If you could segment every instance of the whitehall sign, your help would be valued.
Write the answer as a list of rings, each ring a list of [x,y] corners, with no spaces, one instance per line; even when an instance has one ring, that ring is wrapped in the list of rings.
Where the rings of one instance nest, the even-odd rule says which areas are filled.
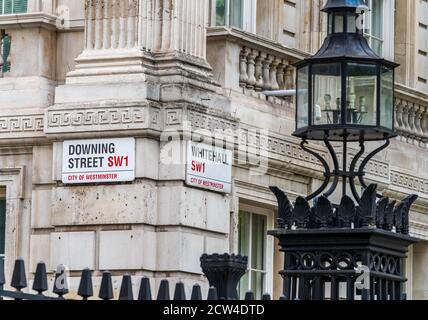
[[[120,139],[75,140],[73,141],[65,141],[63,145],[63,164],[62,181],[66,184],[82,184],[112,182],[126,182],[135,180],[135,138],[122,138]]]
[[[199,143],[188,142],[187,153],[186,180],[187,185],[223,193],[231,193],[232,169],[232,151]]]

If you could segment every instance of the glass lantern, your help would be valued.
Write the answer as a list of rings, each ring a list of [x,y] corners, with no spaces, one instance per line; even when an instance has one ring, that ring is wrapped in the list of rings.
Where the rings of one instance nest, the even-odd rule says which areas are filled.
[[[328,36],[318,53],[312,57],[294,64],[297,68],[297,98],[296,129],[295,136],[310,140],[321,140],[342,141],[345,136],[348,141],[358,141],[362,139],[368,141],[388,139],[397,136],[394,132],[394,70],[398,65],[379,57],[370,47],[359,25],[366,9],[364,0],[329,0],[323,11],[328,12]]]

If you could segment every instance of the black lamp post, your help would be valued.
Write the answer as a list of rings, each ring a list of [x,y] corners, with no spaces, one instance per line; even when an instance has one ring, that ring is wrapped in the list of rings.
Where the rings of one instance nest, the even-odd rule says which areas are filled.
[[[408,246],[417,241],[409,235],[409,210],[418,197],[412,194],[398,204],[376,193],[377,185],[367,185],[364,180],[364,171],[367,164],[375,155],[387,147],[391,138],[395,137],[394,128],[394,70],[398,64],[382,59],[371,50],[360,26],[364,10],[368,10],[363,0],[328,0],[323,10],[328,14],[328,36],[319,52],[312,57],[296,64],[297,70],[297,104],[295,136],[302,139],[301,147],[321,161],[325,169],[325,181],[319,189],[305,198],[299,196],[293,204],[278,187],[270,187],[278,200],[278,228],[268,233],[279,240],[280,249],[284,254],[284,268],[280,273],[284,279],[283,300],[359,299],[368,300],[405,300],[404,287],[406,280],[405,263]],[[332,157],[334,166],[333,171],[322,156],[306,147],[308,140],[323,140]],[[347,142],[359,142],[361,149],[347,168]],[[343,183],[343,196],[340,204],[332,204],[328,198],[336,189],[342,176]],[[365,152],[365,141],[383,141],[384,144],[366,156],[356,168]],[[343,143],[343,163],[341,169],[333,146],[332,141]],[[356,189],[355,181],[357,177],[364,189],[361,198]],[[347,194],[348,180],[351,191],[356,203]],[[342,283],[346,286],[345,297],[339,289]],[[316,198],[314,205],[310,206],[309,201]]]
[[[343,180],[343,195],[346,194],[347,179],[349,180],[352,193],[358,202],[359,197],[353,180],[358,177],[363,187],[367,188],[363,178],[364,167],[372,157],[389,145],[389,139],[395,137],[394,128],[394,70],[399,65],[379,57],[369,46],[362,29],[363,13],[368,10],[363,0],[329,0],[323,10],[328,14],[328,36],[317,54],[296,64],[297,72],[297,97],[296,130],[293,135],[303,139],[302,148],[311,153],[305,146],[307,140],[320,140],[325,142],[334,160],[334,170],[330,172],[326,163],[317,155],[326,168],[326,179],[321,189],[308,197],[308,201],[320,195],[328,185],[332,176],[334,180],[332,187],[325,194],[328,198],[335,190],[341,176]],[[368,157],[362,164],[357,172],[355,171],[357,162],[364,152],[364,141],[386,140],[386,144]],[[362,151],[347,170],[347,143],[359,140]],[[339,164],[330,141],[343,142],[343,168],[339,171]]]

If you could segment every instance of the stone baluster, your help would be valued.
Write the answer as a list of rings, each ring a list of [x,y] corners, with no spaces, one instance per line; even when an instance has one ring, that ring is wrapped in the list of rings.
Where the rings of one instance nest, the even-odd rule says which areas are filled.
[[[408,106],[407,101],[406,102],[403,101],[402,114],[402,118],[401,116],[402,122],[402,129],[403,135],[406,139],[408,138],[409,126]]]
[[[403,108],[402,101],[398,99],[396,99],[395,114],[395,127],[397,131],[402,131],[403,129],[402,110]]]
[[[255,63],[255,75],[256,79],[255,90],[258,91],[262,91],[263,89],[263,67],[262,62],[265,58],[265,54],[264,54],[261,52],[259,52],[256,58]]]
[[[295,87],[294,71],[295,69],[291,65],[287,65],[286,70],[285,68],[286,72],[285,77],[286,77],[285,86],[286,84],[286,89],[294,89]]]
[[[415,109],[416,107],[414,103],[410,103],[408,109],[407,108],[408,116],[407,114],[408,122],[408,141],[409,143],[413,143],[415,139]]]
[[[270,69],[270,80],[271,90],[277,90],[279,89],[279,85],[277,81],[277,74],[278,66],[280,63],[280,59],[276,58],[278,57],[273,57],[272,64],[271,62]]]
[[[263,62],[263,82],[264,80],[263,89],[266,90],[271,90],[272,86],[271,87],[270,76],[270,67],[272,63],[273,59],[274,58],[270,55],[267,55],[266,59]]]
[[[256,50],[252,50],[250,49],[248,50],[247,61],[247,72],[248,78],[246,87],[253,90],[256,84],[255,63],[255,59],[257,55],[257,54]]]
[[[279,88],[279,89],[284,90],[285,88],[285,73],[286,61],[283,59],[282,59],[279,64],[277,68],[277,81]]]
[[[248,51],[245,47],[241,50],[240,57],[240,77],[239,79],[240,83],[240,87],[246,87],[248,79],[247,66],[247,61]]]
[[[428,107],[420,107],[422,108],[421,117],[421,128],[423,140],[423,142],[425,145],[426,146],[427,141],[428,143]]]
[[[418,142],[419,145],[423,144],[422,143],[422,131],[421,127],[422,113],[422,106],[418,105],[415,105],[414,116],[415,137],[415,138]]]

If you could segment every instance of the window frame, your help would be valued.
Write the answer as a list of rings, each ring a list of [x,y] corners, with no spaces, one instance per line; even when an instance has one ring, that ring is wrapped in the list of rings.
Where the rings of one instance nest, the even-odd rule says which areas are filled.
[[[363,35],[367,38],[370,45],[373,49],[372,41],[377,41],[381,43],[381,56],[389,60],[394,60],[395,51],[394,45],[395,31],[394,33],[395,13],[395,0],[368,0],[369,11],[365,14],[364,21],[364,30]],[[373,19],[373,13],[372,15],[374,1],[382,1],[382,11],[379,15],[382,20],[381,23],[382,26],[381,37],[376,36],[371,32],[371,28]],[[369,32],[365,32],[368,28]],[[393,32],[391,33],[391,29]]]
[[[225,22],[224,27],[232,27],[236,28],[241,29],[248,32],[256,33],[256,16],[257,0],[242,0],[242,27],[231,25],[231,20],[230,9],[231,0],[225,0]],[[220,27],[221,25],[216,25],[216,0],[211,0],[210,7],[210,26],[215,27]]]
[[[267,209],[253,206],[245,204],[240,204],[239,214],[247,214],[263,216],[266,218],[266,228],[264,236],[265,241],[264,246],[264,270],[251,269],[251,265],[252,260],[251,253],[251,237],[250,240],[250,245],[248,267],[249,278],[247,291],[252,291],[251,274],[252,271],[262,273],[263,271],[264,277],[262,294],[267,293],[273,295],[273,283],[274,261],[274,237],[267,237],[267,230],[271,230],[274,229],[274,220],[275,214],[274,210]],[[238,244],[239,242],[240,232],[240,228],[238,225]],[[252,226],[249,231],[252,233]],[[239,251],[239,244],[238,249]]]
[[[12,14],[18,14],[27,13],[28,11],[29,1],[27,0],[21,0],[21,1],[25,1],[26,6],[25,10],[21,11],[22,10],[17,10],[17,1],[19,1],[20,0],[0,0],[0,16]],[[5,13],[6,1],[11,1],[11,12],[9,13]]]

